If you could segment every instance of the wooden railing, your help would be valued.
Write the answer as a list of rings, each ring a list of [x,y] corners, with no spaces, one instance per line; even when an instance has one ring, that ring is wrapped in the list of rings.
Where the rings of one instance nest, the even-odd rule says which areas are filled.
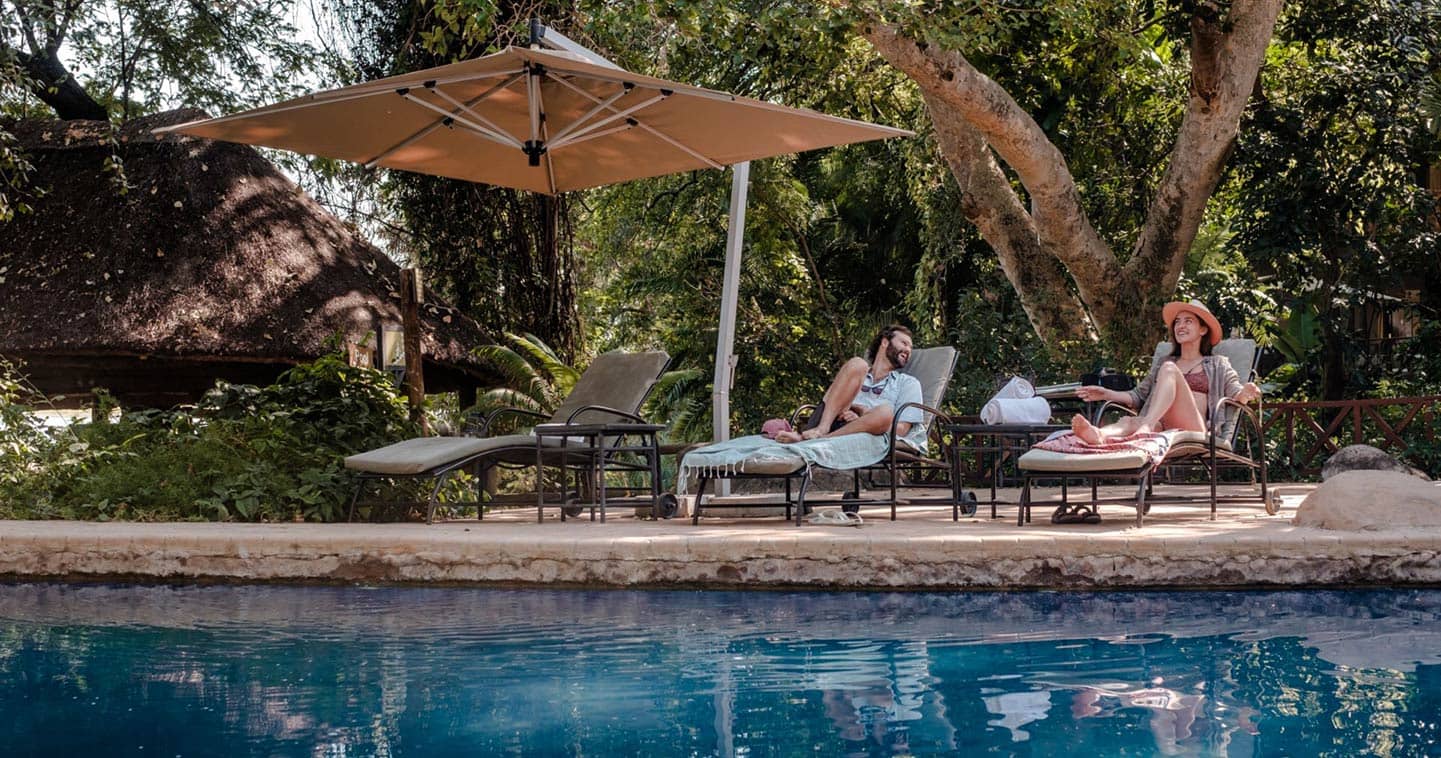
[[[1331,401],[1265,403],[1262,426],[1270,450],[1269,460],[1272,465],[1290,469],[1295,474],[1315,475],[1328,457],[1342,447],[1352,444],[1368,444],[1401,458],[1411,457],[1413,465],[1421,462],[1414,459],[1418,450],[1433,451],[1438,437],[1438,413],[1441,409],[1441,396]]]

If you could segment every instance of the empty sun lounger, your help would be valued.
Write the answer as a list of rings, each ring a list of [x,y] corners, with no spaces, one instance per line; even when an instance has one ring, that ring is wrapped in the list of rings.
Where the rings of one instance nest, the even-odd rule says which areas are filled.
[[[539,455],[546,463],[567,468],[588,468],[610,450],[641,451],[644,456],[654,498],[659,476],[655,437],[658,427],[644,423],[637,410],[670,361],[666,353],[657,351],[638,353],[607,353],[596,357],[564,401],[549,418],[523,409],[502,409],[485,418],[476,430],[478,436],[414,438],[345,458],[345,467],[360,473],[361,480],[351,504],[351,518],[364,488],[370,480],[394,478],[436,478],[428,503],[426,523],[432,522],[440,489],[451,473],[468,468],[477,469],[483,482],[485,469],[494,465],[537,466]],[[544,422],[545,434],[538,438],[532,433],[485,437],[496,418],[508,414],[528,415]],[[538,519],[543,518],[544,499],[538,499]],[[485,504],[478,500],[474,504],[482,517]],[[575,434],[565,434],[567,426],[575,430]]]

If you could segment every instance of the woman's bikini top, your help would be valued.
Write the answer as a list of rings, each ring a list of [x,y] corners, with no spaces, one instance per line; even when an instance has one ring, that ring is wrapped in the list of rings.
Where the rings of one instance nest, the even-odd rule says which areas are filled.
[[[1204,393],[1208,393],[1209,389],[1209,382],[1200,364],[1191,371],[1185,374],[1184,376],[1189,387],[1193,392]]]

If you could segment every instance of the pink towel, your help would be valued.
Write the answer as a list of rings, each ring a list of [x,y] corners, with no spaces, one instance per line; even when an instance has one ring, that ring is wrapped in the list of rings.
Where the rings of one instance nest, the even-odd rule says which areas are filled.
[[[1122,438],[1117,438],[1101,444],[1091,444],[1068,432],[1036,443],[1034,447],[1039,449],[1066,454],[1094,454],[1118,452],[1140,452],[1146,455],[1152,465],[1158,464],[1165,456],[1170,446],[1170,437],[1163,433],[1138,433]]]

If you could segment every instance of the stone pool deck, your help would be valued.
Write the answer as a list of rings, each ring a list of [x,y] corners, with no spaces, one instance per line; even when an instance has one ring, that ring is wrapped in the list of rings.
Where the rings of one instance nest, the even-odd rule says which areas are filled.
[[[1002,506],[997,520],[983,504],[979,516],[952,523],[949,506],[903,508],[899,521],[889,522],[887,509],[865,507],[863,527],[794,525],[777,517],[759,518],[651,521],[613,513],[604,525],[584,517],[560,522],[552,510],[540,525],[531,509],[434,524],[302,524],[124,523],[0,521],[0,576],[13,580],[52,578],[95,581],[376,583],[647,587],[945,589],[1314,586],[1441,584],[1441,529],[1341,533],[1293,526],[1290,519],[1307,486],[1284,486],[1281,514],[1268,517],[1259,505],[1222,506],[1218,519],[1210,522],[1206,504],[1155,504],[1142,529],[1134,528],[1133,509],[1107,505],[1099,525],[1051,525],[1048,506],[1038,507],[1034,524],[1016,527],[1014,506]]]

